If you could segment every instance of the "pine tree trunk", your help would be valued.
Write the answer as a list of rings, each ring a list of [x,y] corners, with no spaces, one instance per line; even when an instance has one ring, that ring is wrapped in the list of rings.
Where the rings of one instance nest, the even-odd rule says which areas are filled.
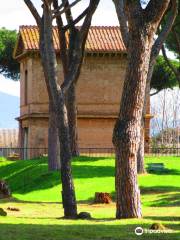
[[[69,89],[67,93],[66,99],[66,103],[68,115],[69,130],[70,140],[71,152],[73,157],[79,156],[78,139],[77,122],[77,114],[76,97],[76,87],[74,83]]]
[[[137,172],[138,174],[142,174],[146,173],[144,160],[145,144],[144,146],[145,136],[145,122],[146,106],[146,101],[147,103],[146,99],[149,95],[149,93],[147,93],[147,86],[146,84],[146,89],[144,103],[142,116],[141,123],[141,132],[140,141],[138,149],[137,158]]]
[[[52,102],[50,99],[49,104],[49,121],[48,138],[48,167],[49,171],[51,171],[59,169],[59,166],[57,156],[57,133],[58,135],[57,131],[56,116],[54,107]]]
[[[140,197],[140,192],[137,181],[137,153],[140,140],[142,111],[144,102],[147,73],[149,65],[150,49],[151,44],[148,38],[142,35],[140,29],[132,31],[131,36],[132,41],[130,42],[128,54],[128,66],[125,79],[123,93],[121,100],[120,111],[118,118],[116,122],[113,134],[113,142],[115,147],[116,159],[116,207],[116,218],[137,218],[142,217]]]
[[[40,31],[40,51],[42,64],[47,88],[50,100],[52,99],[56,115],[56,126],[58,130],[58,135],[60,146],[60,154],[61,166],[60,173],[61,171],[62,191],[62,199],[64,211],[64,218],[77,218],[77,207],[75,195],[75,191],[73,181],[71,167],[71,163],[72,157],[71,153],[69,132],[68,119],[67,112],[65,104],[64,96],[61,89],[59,88],[58,84],[56,55],[53,44],[52,31],[52,22],[51,13],[48,8],[44,3],[44,17],[43,15]],[[57,137],[55,141],[57,144]]]
[[[146,173],[144,159],[144,149],[145,151],[144,146],[144,125],[145,127],[144,122],[144,116],[142,119],[141,131],[141,135],[140,142],[137,155],[137,172],[138,174],[142,174]]]
[[[117,219],[126,218],[140,218],[142,215],[141,211],[140,192],[137,182],[137,172],[135,164],[130,151],[127,149],[124,149],[124,151],[121,151],[119,147],[115,147],[116,157],[116,217]],[[126,151],[125,150],[129,151],[128,156]],[[132,159],[131,161],[126,160],[128,159]],[[124,147],[124,144],[123,146],[120,147]]]
[[[137,184],[137,153],[140,141],[140,136],[141,122],[145,93],[145,89],[148,70],[153,68],[153,62],[156,58],[169,31],[170,31],[178,12],[178,5],[177,1],[163,0],[165,1],[149,1],[145,9],[143,9],[139,1],[114,1],[117,14],[120,24],[121,33],[128,52],[128,64],[122,98],[121,101],[120,112],[114,128],[113,138],[116,154],[116,180],[117,202],[116,218],[127,217],[140,217],[141,215],[140,202]],[[166,18],[167,22],[156,40],[153,39],[169,6],[172,10],[171,14]]]
[[[144,135],[145,127],[145,118],[144,118],[146,114],[147,102],[148,97],[149,99],[150,91],[150,85],[153,72],[154,67],[156,60],[156,58],[151,56],[150,62],[149,64],[149,68],[147,76],[146,86],[144,102],[143,109],[141,124],[141,135],[139,147],[137,157],[137,170],[138,174],[142,174],[146,173],[144,159],[144,150],[145,152],[144,146],[144,141],[145,133]]]
[[[58,133],[58,128],[57,130],[57,158],[56,156],[57,162],[57,169],[60,170],[61,169],[61,165],[60,154],[60,145]]]
[[[60,97],[58,105],[56,109],[57,113],[57,122],[59,138],[60,146],[61,169],[62,190],[62,199],[64,211],[64,217],[67,218],[77,218],[77,207],[75,193],[72,175],[71,167],[72,155],[71,156],[70,141],[69,132],[68,119],[66,107],[65,102],[63,97]]]

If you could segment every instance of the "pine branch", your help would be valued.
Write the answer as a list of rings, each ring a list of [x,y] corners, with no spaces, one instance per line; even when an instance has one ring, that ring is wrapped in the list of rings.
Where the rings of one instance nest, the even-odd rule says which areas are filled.
[[[147,22],[151,22],[151,23],[159,21],[161,21],[162,18],[164,14],[168,7],[171,0],[150,0],[146,7],[143,11],[144,15],[144,20]]]
[[[66,31],[63,27],[63,23],[61,15],[57,15],[59,16],[56,16],[56,20],[58,31],[59,39],[60,49],[60,53],[62,62],[64,77],[67,73],[68,69],[68,65],[67,48],[67,42],[66,37],[65,35]],[[58,0],[53,0],[53,5],[55,10],[59,8],[58,5]]]
[[[67,30],[78,23],[80,21],[86,16],[89,8],[88,7],[75,19],[72,23],[65,25],[67,26],[63,26],[63,29],[66,31]]]
[[[72,13],[69,2],[69,0],[63,0],[61,1],[65,3],[65,7],[64,8],[66,9],[65,13],[66,19],[68,24],[71,24],[73,22],[73,18]]]
[[[31,13],[35,19],[38,26],[41,24],[41,18],[37,10],[33,4],[31,0],[24,0],[25,3],[29,9]]]
[[[164,45],[162,47],[162,52],[164,59],[166,62],[168,66],[174,74],[176,77],[180,88],[180,71],[179,73],[178,69],[176,69],[170,61],[168,57],[167,56],[166,51]]]
[[[180,56],[180,40],[174,26],[172,28],[172,32],[174,36],[174,40],[175,39],[178,52],[179,58]]]
[[[150,96],[153,96],[159,93],[161,90],[159,90],[155,91],[155,92],[150,94]]]
[[[92,17],[98,5],[100,0],[90,0],[90,2],[88,8],[87,13],[85,16],[85,18],[77,36],[79,39],[78,48],[77,46],[76,52],[77,50],[74,60],[76,68],[70,66],[69,69],[68,73],[65,80],[61,86],[62,92],[65,94],[69,88],[76,80],[79,73],[79,70],[82,62],[85,45],[85,44],[90,26],[91,24]],[[74,31],[72,31],[72,34],[74,34]]]
[[[153,45],[152,49],[151,58],[156,58],[159,54],[160,51],[162,47],[164,42],[172,28],[174,22],[176,18],[178,11],[178,1],[176,0],[171,0],[171,9],[169,10],[169,14],[165,25],[161,31],[158,35],[158,37]]]
[[[116,11],[118,18],[120,26],[120,28],[124,44],[125,44],[126,48],[128,48],[129,34],[128,23],[126,13],[125,11],[124,0],[113,0],[116,10]]]
[[[85,18],[80,30],[81,40],[83,43],[84,39],[86,39],[89,29],[89,28],[91,24],[92,17],[100,1],[101,0],[90,0],[86,16],[85,17]]]
[[[60,9],[60,7],[56,8],[56,10],[54,12],[53,18],[55,18],[59,15],[63,15],[62,14],[67,12],[78,3],[82,0],[76,0],[70,4],[69,5],[69,1],[65,0],[62,4]],[[65,8],[63,10],[59,10],[63,7]]]

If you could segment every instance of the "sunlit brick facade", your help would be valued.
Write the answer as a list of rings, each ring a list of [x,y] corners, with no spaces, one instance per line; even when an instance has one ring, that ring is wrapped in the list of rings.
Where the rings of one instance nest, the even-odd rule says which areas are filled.
[[[127,59],[125,50],[118,28],[106,27],[101,33],[102,27],[95,27],[91,31],[88,38],[88,46],[86,46],[86,51],[80,77],[77,86],[77,100],[78,122],[78,139],[80,148],[112,148],[112,134],[113,128],[119,109],[125,74]],[[20,34],[14,54],[15,58],[19,60],[21,77],[20,82],[21,87],[20,102],[20,112],[19,121],[21,141],[20,140],[21,147],[36,148],[36,147],[43,148],[48,146],[47,140],[48,136],[48,96],[38,50],[38,32],[36,27],[25,27],[20,28]],[[148,151],[149,141],[149,132],[150,118],[147,114],[145,130],[145,141],[146,151]],[[59,81],[62,82],[62,68],[59,60]],[[102,39],[98,38],[98,33]],[[148,114],[149,114],[149,103],[148,105]],[[112,45],[113,40],[116,44]],[[55,47],[58,51],[58,46]]]

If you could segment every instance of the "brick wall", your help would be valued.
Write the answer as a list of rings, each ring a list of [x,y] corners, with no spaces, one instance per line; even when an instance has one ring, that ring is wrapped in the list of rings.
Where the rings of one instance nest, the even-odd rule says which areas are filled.
[[[118,113],[125,75],[126,61],[126,56],[87,56],[84,60],[80,77],[78,81],[76,94],[77,96],[78,122],[79,142],[81,147],[112,147],[112,133],[114,124]],[[47,146],[48,120],[48,96],[40,60],[38,56],[24,59],[21,62],[21,115],[22,127],[29,127],[28,146],[31,147],[41,147]],[[25,71],[28,70],[28,82],[27,86],[28,94],[27,105],[25,105],[24,93],[25,89]],[[60,83],[62,80],[62,69],[60,66],[58,74]]]

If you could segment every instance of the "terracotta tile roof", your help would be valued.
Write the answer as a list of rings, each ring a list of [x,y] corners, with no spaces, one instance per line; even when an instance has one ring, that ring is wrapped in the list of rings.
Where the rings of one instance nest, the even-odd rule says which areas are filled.
[[[86,44],[86,52],[124,52],[126,51],[122,38],[119,27],[109,26],[92,26],[89,31],[89,32]],[[39,50],[39,34],[37,26],[21,26],[19,32],[19,39],[23,39],[22,40],[22,44],[19,45],[21,48],[23,43],[23,51],[34,51]],[[54,44],[55,48],[57,51],[59,50],[58,35],[57,29],[58,28],[54,27],[53,32]],[[20,55],[16,53],[19,52],[18,47],[18,42],[17,44],[17,48],[16,48],[15,52],[15,56]]]

